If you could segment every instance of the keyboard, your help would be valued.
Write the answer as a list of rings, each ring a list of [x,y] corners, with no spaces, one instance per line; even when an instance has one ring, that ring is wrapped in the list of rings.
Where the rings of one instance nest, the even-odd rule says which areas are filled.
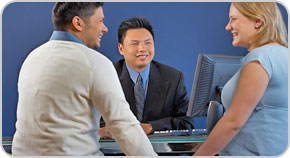
[[[200,135],[200,136],[203,135],[207,135],[207,130],[205,129],[194,129],[190,130],[172,130],[160,131],[156,131],[152,134],[148,135],[150,137],[154,137],[171,136],[190,136],[197,135],[195,136]]]

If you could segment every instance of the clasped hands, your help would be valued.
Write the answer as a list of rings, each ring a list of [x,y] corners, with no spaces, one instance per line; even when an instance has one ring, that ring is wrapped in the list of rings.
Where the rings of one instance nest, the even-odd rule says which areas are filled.
[[[98,130],[98,134],[99,134],[101,139],[112,139],[112,136],[108,129],[107,130],[106,126],[103,127]],[[140,124],[146,134],[151,134],[152,132],[152,125],[150,124],[144,123],[142,123]]]

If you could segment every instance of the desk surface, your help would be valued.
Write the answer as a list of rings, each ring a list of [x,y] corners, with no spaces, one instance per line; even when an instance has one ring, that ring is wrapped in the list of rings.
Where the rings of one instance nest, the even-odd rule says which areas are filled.
[[[178,154],[185,153],[190,153],[194,152],[200,147],[207,137],[206,135],[201,135],[199,136],[171,136],[153,137],[149,137],[149,139],[152,145],[155,152],[160,154],[161,153],[180,153]],[[116,154],[123,153],[122,151],[116,142],[112,139],[106,139],[108,140],[102,139],[104,140],[100,140],[101,149],[100,150],[105,154]]]
[[[149,139],[156,153],[190,153],[194,152],[200,147],[207,137],[207,135],[199,135],[197,136],[166,136],[150,137],[149,135]],[[105,154],[110,154],[110,155],[123,153],[118,144],[112,139],[101,139],[100,142],[100,146],[101,146],[100,150]],[[3,138],[2,140],[2,144],[5,150],[9,152],[11,149],[12,140],[8,138]]]

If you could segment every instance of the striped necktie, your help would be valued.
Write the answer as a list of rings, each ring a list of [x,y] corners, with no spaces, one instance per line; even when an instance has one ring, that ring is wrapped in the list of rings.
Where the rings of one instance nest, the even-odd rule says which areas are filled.
[[[135,83],[134,90],[135,100],[137,111],[137,117],[140,122],[142,121],[143,112],[145,99],[145,91],[143,85],[143,80],[140,74],[139,74],[137,78],[136,85]]]

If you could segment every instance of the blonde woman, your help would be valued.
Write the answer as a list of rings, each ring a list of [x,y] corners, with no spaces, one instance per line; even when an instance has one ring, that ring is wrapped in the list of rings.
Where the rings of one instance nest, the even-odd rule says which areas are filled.
[[[226,26],[226,30],[231,31],[233,38],[232,45],[247,48],[249,52],[244,59],[240,69],[228,82],[225,86],[222,93],[222,102],[227,111],[222,118],[216,125],[206,141],[194,155],[213,155],[217,154],[230,156],[253,155],[257,156],[262,154],[263,156],[270,155],[276,156],[283,153],[287,147],[288,141],[288,54],[287,35],[286,28],[276,3],[264,2],[235,2],[231,4],[229,14],[229,22]]]

